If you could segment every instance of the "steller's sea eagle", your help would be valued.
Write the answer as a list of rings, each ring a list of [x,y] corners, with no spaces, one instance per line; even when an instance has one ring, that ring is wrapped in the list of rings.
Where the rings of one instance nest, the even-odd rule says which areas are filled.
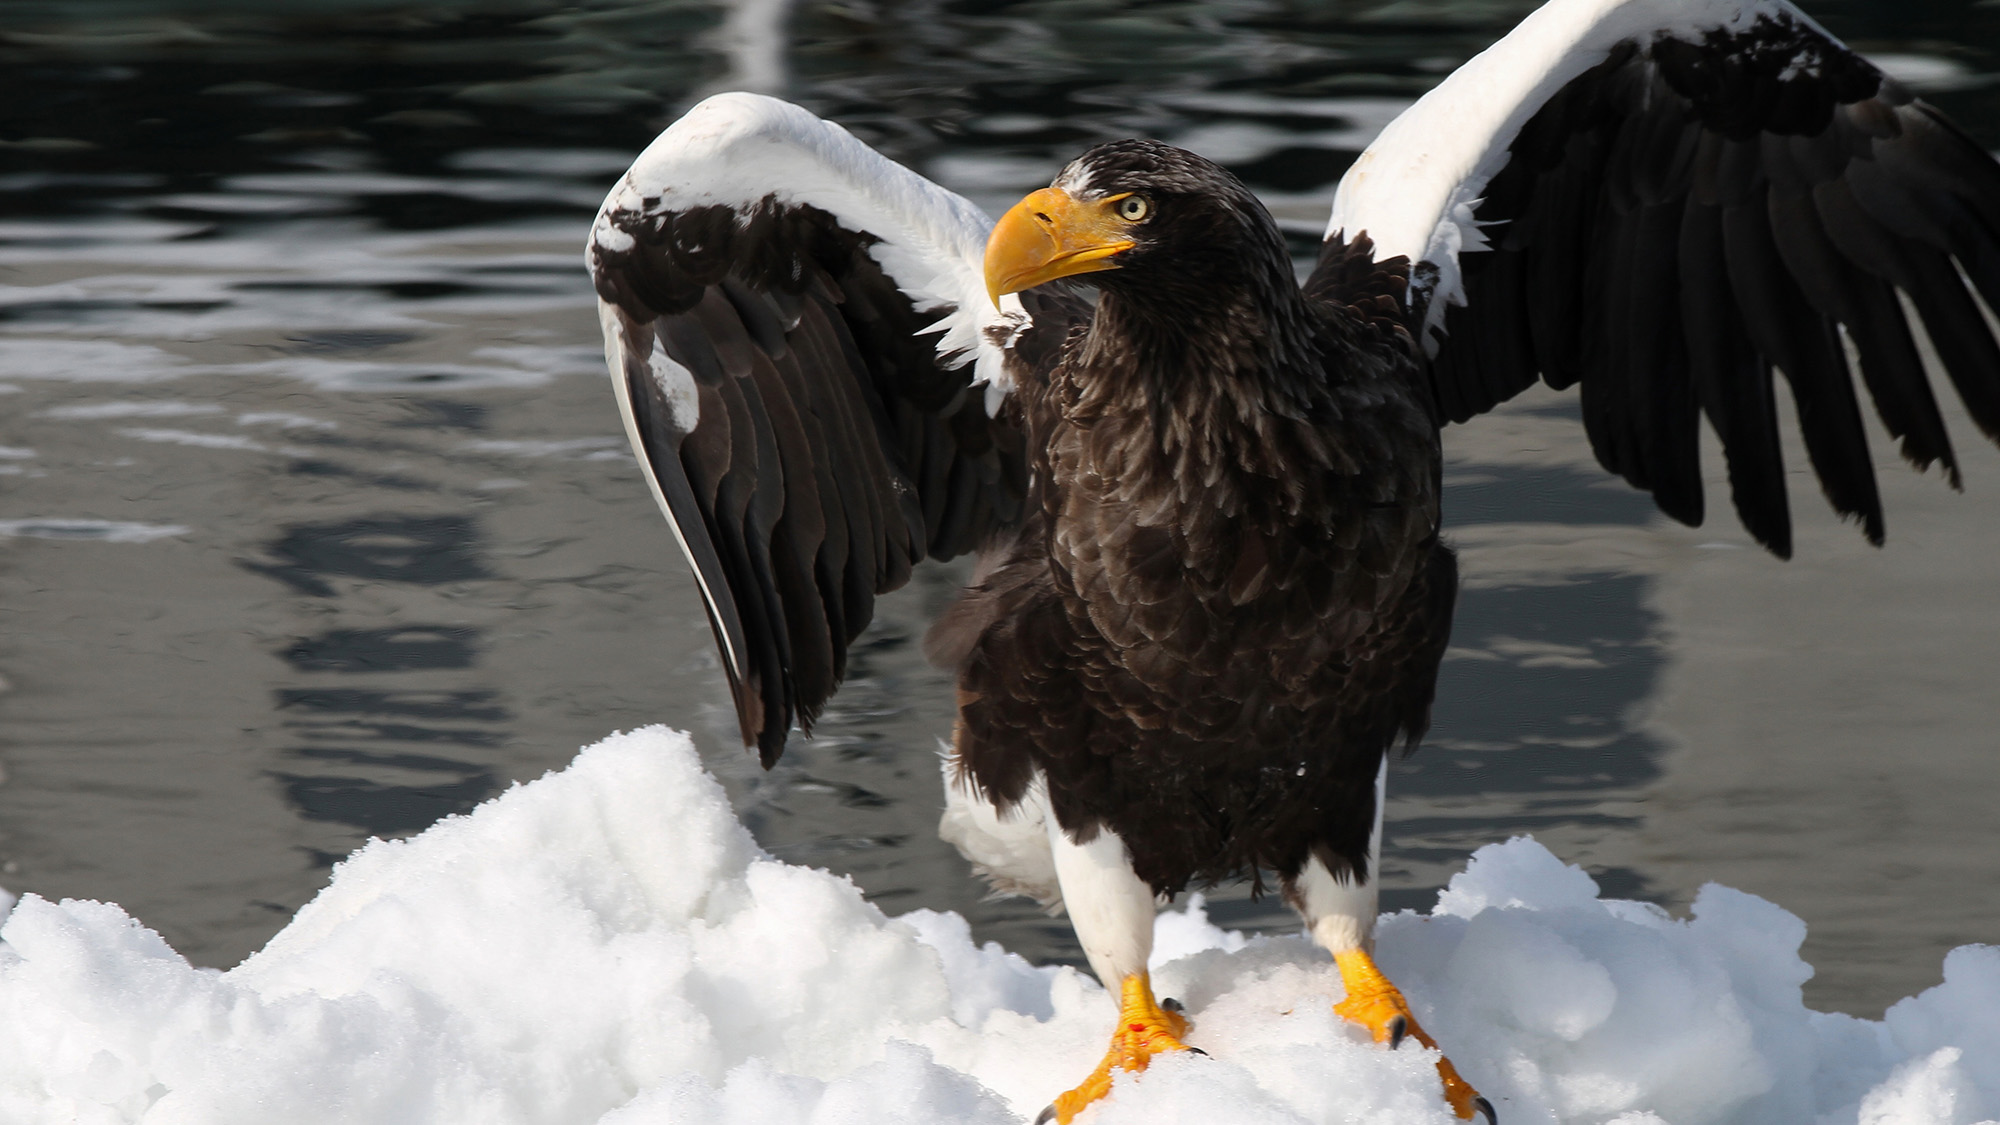
[[[1697,441],[1704,415],[1722,441],[1734,507],[1751,535],[1782,557],[1792,548],[1772,371],[1788,382],[1811,464],[1831,505],[1879,543],[1883,522],[1849,360],[1907,460],[1958,474],[1905,309],[1913,309],[1979,429],[2000,437],[2000,352],[1979,303],[2000,308],[2000,169],[1977,144],[1783,0],[1553,0],[1393,121],[1341,180],[1317,269],[1299,286],[1273,218],[1233,175],[1197,155],[1144,139],[1095,146],[997,221],[798,107],[746,93],[711,97],[665,131],[616,184],[588,243],[611,373],[628,433],[700,585],[742,727],[768,767],[833,693],[877,595],[903,584],[918,561],[978,552],[976,577],[933,629],[927,651],[959,676],[944,832],[996,886],[1064,904],[1095,973],[1122,1001],[1112,1045],[1094,1072],[1044,1113],[1063,1123],[1156,1052],[1187,1049],[1185,1016],[1152,994],[1146,972],[1156,898],[1205,882],[1268,871],[1336,961],[1348,995],[1336,1008],[1392,1047],[1406,1036],[1436,1046],[1371,960],[1385,752],[1424,733],[1456,596],[1454,555],[1440,540],[1440,431],[1542,381],[1581,388],[1583,420],[1597,458],[1687,524],[1704,518]],[[1443,1094],[1460,1118],[1493,1110],[1442,1060]],[[1088,273],[1096,298],[1042,283]]]

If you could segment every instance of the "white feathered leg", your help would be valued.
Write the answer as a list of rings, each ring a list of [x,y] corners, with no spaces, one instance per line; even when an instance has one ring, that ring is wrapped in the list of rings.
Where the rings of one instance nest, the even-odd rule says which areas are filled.
[[[1382,974],[1372,958],[1374,928],[1378,912],[1379,862],[1386,791],[1386,757],[1376,779],[1374,823],[1370,834],[1365,881],[1346,874],[1337,876],[1316,858],[1309,861],[1296,879],[1286,882],[1285,897],[1303,917],[1312,936],[1333,955],[1345,987],[1346,996],[1334,1006],[1337,1014],[1368,1029],[1376,1041],[1396,1049],[1408,1036],[1435,1050],[1438,1044],[1421,1028],[1402,993]],[[1491,1104],[1460,1076],[1452,1063],[1441,1055],[1437,1064],[1445,1098],[1457,1116],[1469,1120],[1476,1111],[1484,1114],[1490,1124],[1496,1119]]]
[[[1037,1121],[1069,1123],[1081,1109],[1109,1093],[1113,1070],[1143,1071],[1154,1054],[1188,1049],[1181,1041],[1188,1023],[1176,1008],[1161,1008],[1151,990],[1146,966],[1151,952],[1156,898],[1151,888],[1133,872],[1123,840],[1106,828],[1082,845],[1070,840],[1051,814],[1047,820],[1052,857],[1063,900],[1079,940],[1098,978],[1119,997],[1120,1009],[1107,1052],[1094,1071],[1079,1086],[1058,1096]]]
[[[1046,824],[1058,885],[1073,927],[1095,974],[1107,989],[1117,991],[1126,977],[1145,973],[1152,946],[1156,896],[1131,868],[1124,841],[1106,827],[1086,844],[1073,843],[1052,816],[1047,817]]]
[[[1300,913],[1311,936],[1334,955],[1354,948],[1372,952],[1379,899],[1379,863],[1386,789],[1386,756],[1376,779],[1374,820],[1369,839],[1366,882],[1357,880],[1347,873],[1336,876],[1318,858],[1311,858],[1295,880],[1289,881],[1284,888],[1285,899]]]

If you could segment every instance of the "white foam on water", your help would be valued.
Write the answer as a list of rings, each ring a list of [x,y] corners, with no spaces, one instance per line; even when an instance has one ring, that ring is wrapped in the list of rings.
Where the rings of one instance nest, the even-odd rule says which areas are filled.
[[[0,520],[0,538],[30,538],[64,540],[84,540],[119,543],[142,543],[189,534],[191,529],[185,526],[82,518],[45,517],[22,519]]]

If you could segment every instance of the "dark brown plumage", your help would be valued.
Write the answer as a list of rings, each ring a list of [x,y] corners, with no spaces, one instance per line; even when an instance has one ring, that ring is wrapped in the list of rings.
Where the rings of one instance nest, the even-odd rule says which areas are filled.
[[[1041,771],[1060,823],[1081,840],[1107,825],[1127,843],[1135,870],[1160,893],[1264,869],[1288,881],[1315,852],[1335,871],[1366,872],[1376,770],[1391,741],[1424,732],[1456,585],[1451,553],[1438,542],[1439,449],[1436,424],[1400,325],[1369,320],[1335,300],[1368,247],[1333,251],[1313,285],[1301,293],[1274,221],[1234,176],[1200,157],[1154,142],[1100,145],[1071,167],[1095,194],[1142,193],[1154,211],[1116,270],[1100,274],[1095,317],[1073,330],[1054,369],[1017,388],[1034,465],[1033,516],[990,573],[938,627],[960,639],[940,645],[961,669],[959,759],[989,798],[1013,803]]]

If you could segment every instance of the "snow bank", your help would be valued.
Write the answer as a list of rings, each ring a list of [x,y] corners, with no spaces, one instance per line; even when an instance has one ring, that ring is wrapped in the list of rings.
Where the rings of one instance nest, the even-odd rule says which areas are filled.
[[[194,968],[115,905],[21,897],[0,927],[0,1122],[177,1125],[512,1123],[1002,1123],[1027,1118],[1095,1063],[1112,1017],[1111,1000],[1088,977],[973,945],[959,916],[923,911],[887,919],[842,879],[774,861],[751,842],[684,736],[655,727],[606,739],[557,772],[406,841],[372,843],[336,869],[330,886],[260,953],[230,972]],[[1590,878],[1524,838],[1479,851],[1429,914],[1384,918],[1380,958],[1506,1123],[1963,1125],[2000,1112],[2000,949],[1967,946],[1947,959],[1945,984],[1895,1006],[1881,1023],[1807,1011],[1800,1001],[1802,923],[1772,904],[1713,885],[1684,922],[1642,904],[1600,900]],[[1327,959],[1298,938],[1243,939],[1210,926],[1197,906],[1163,915],[1156,983],[1188,1004],[1205,1057],[1166,1057],[1094,1113],[1096,1123],[1448,1122],[1429,1057],[1417,1047],[1382,1051],[1330,1013],[1340,987]]]

